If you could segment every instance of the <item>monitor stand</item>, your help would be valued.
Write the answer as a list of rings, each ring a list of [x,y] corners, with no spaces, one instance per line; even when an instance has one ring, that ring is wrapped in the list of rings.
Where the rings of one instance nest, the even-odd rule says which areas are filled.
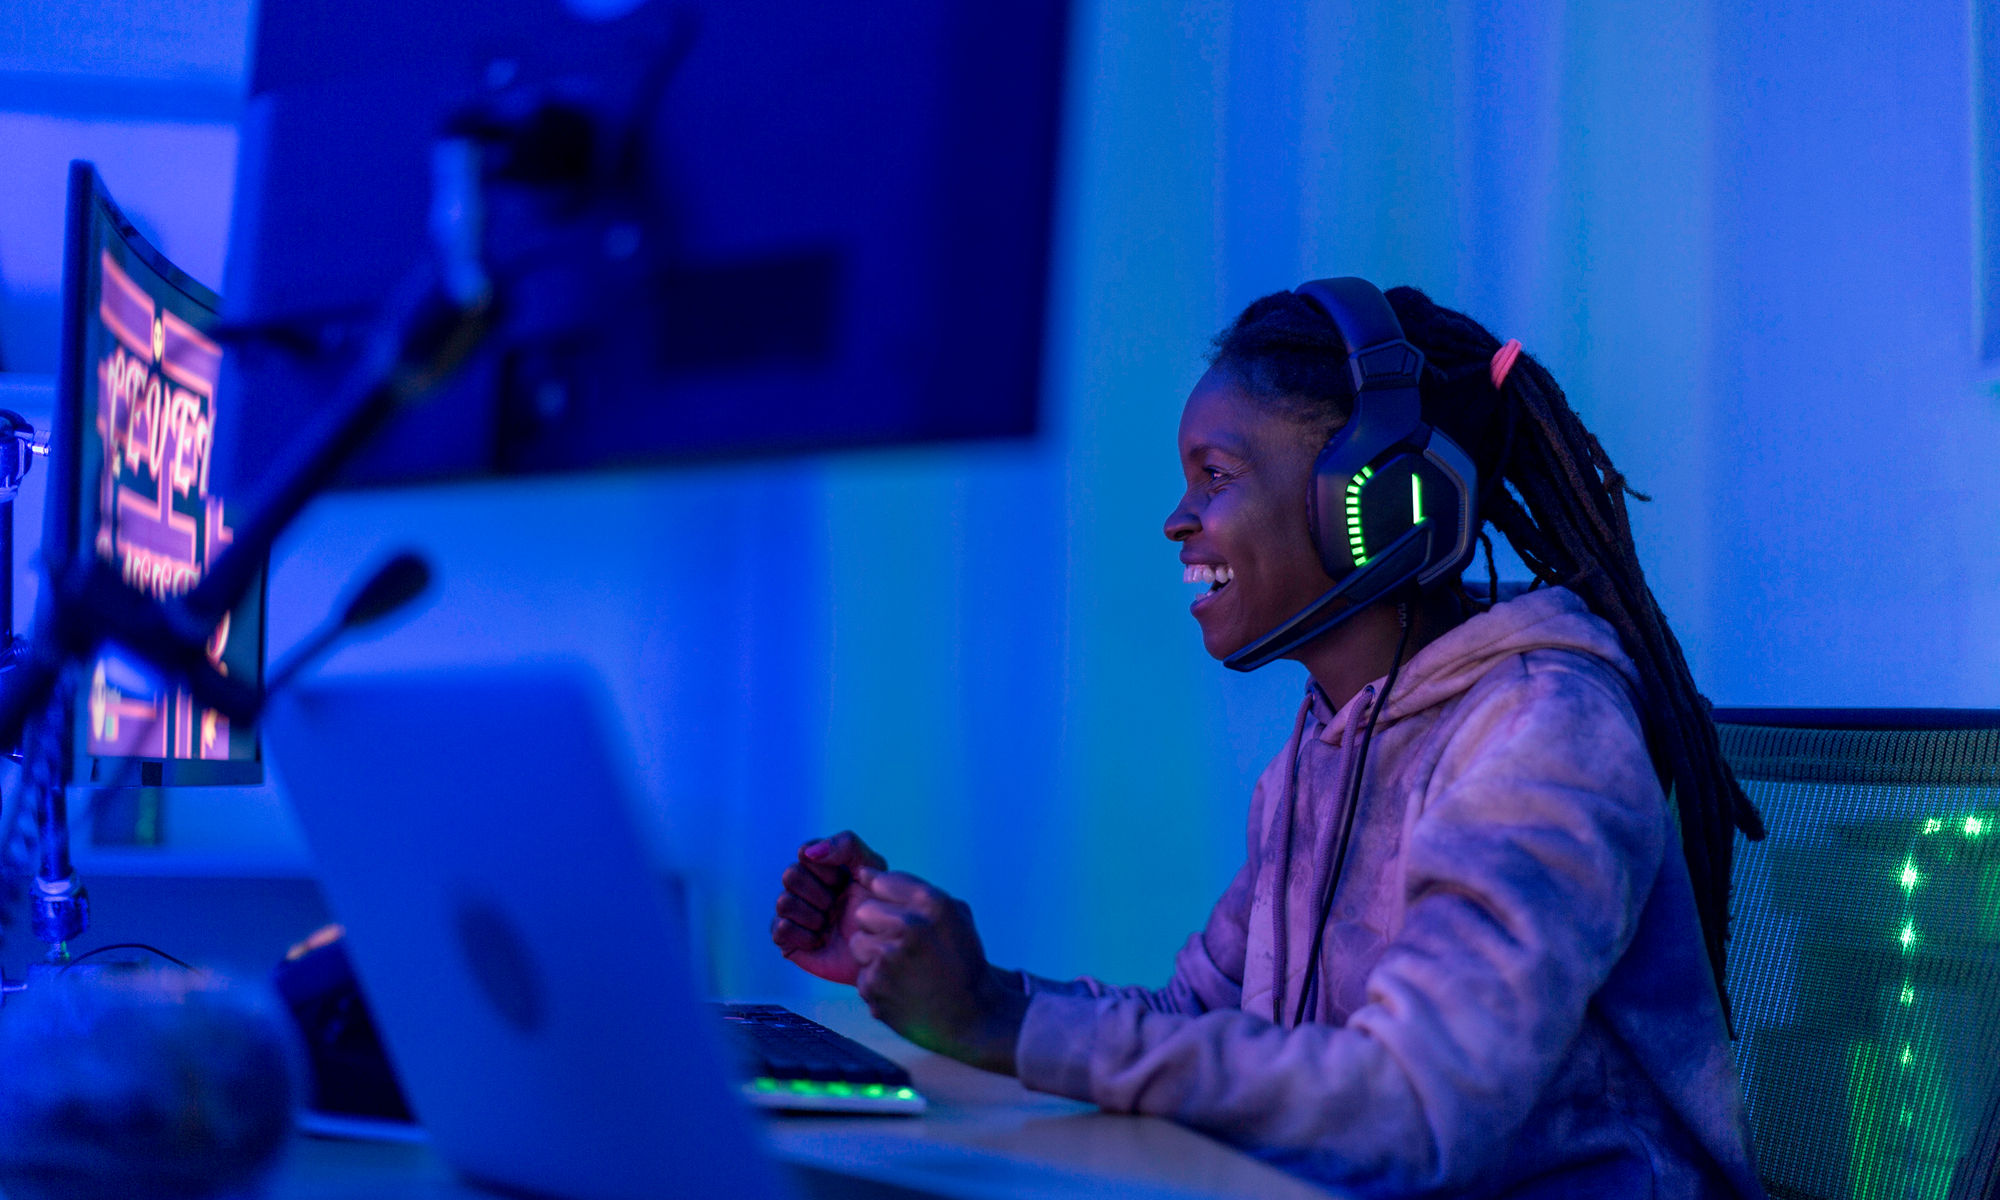
[[[95,847],[159,846],[164,841],[164,812],[163,763],[147,761],[139,764],[138,786],[117,786],[90,789],[89,816],[90,843]]]

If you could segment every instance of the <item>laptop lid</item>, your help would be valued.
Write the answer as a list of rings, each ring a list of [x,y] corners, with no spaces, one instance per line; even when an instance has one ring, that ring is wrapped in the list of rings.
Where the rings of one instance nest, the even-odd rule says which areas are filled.
[[[740,1102],[727,1088],[719,1032],[693,984],[684,939],[634,829],[625,755],[615,752],[610,702],[588,668],[558,664],[326,679],[276,699],[265,722],[273,767],[289,794],[335,916],[346,926],[354,966],[413,1105],[443,1157],[471,1180],[586,1200],[663,1196],[778,1196],[781,1186]]]

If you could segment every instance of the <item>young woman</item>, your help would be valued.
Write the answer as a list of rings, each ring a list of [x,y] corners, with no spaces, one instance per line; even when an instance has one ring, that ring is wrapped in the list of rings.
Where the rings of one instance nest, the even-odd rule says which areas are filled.
[[[851,833],[807,843],[784,876],[772,938],[803,969],[858,986],[875,1014],[915,1042],[1051,1092],[1181,1120],[1301,1173],[1360,1194],[1657,1197],[1762,1195],[1748,1152],[1720,989],[1733,833],[1762,836],[1757,817],[1719,757],[1712,721],[1636,562],[1619,475],[1545,370],[1468,318],[1401,287],[1386,294],[1404,336],[1422,355],[1422,417],[1470,456],[1478,508],[1538,576],[1538,587],[1502,604],[1474,603],[1451,570],[1426,590],[1407,584],[1364,604],[1287,651],[1311,676],[1288,743],[1261,776],[1250,805],[1247,860],[1160,991],[1048,980],[988,964],[966,905],[916,877],[894,871]],[[1348,346],[1320,300],[1282,292],[1253,303],[1223,335],[1183,411],[1178,442],[1187,489],[1165,523],[1190,580],[1212,584],[1192,608],[1209,653],[1237,665],[1335,586],[1310,494],[1317,460],[1358,411]]]

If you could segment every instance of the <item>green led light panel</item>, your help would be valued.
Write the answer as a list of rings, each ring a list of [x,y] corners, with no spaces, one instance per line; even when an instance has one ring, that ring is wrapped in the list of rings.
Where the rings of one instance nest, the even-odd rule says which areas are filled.
[[[1350,538],[1350,548],[1356,568],[1365,565],[1367,557],[1362,527],[1361,496],[1362,489],[1375,472],[1372,467],[1365,466],[1351,479],[1346,491],[1347,520]]]
[[[1820,1200],[2000,1200],[2000,972],[2000,730],[1781,728],[1724,722],[1718,727],[1723,751],[1771,834],[1738,850],[1734,868],[1728,981],[1738,1039],[1733,1046],[1759,1170],[1772,1195]]]

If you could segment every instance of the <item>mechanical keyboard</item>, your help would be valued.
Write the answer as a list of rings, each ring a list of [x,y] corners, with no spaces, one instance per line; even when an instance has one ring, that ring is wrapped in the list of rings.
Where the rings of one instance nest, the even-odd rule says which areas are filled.
[[[909,1073],[893,1061],[847,1037],[778,1005],[724,1003],[715,1006],[733,1040],[745,1078],[740,1090],[754,1106],[775,1110],[913,1115],[925,1112],[926,1100],[912,1088]]]

